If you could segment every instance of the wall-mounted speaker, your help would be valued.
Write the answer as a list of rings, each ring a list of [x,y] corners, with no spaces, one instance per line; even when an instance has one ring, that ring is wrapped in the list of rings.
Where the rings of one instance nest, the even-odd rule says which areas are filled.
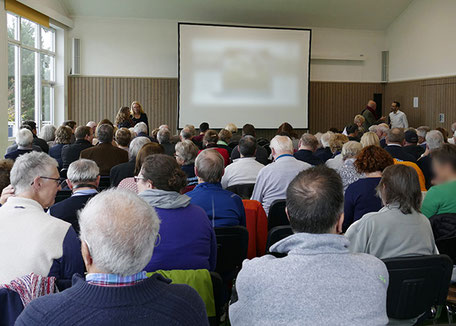
[[[388,82],[389,78],[389,51],[382,51],[382,82]]]
[[[72,41],[72,63],[71,74],[74,75],[79,75],[80,73],[80,39],[76,38],[73,38]]]

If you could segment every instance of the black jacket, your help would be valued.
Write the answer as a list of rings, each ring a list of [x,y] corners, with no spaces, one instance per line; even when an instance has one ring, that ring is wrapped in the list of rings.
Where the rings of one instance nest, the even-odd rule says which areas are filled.
[[[113,167],[110,172],[110,183],[112,187],[117,187],[122,180],[126,178],[132,177],[134,176],[135,164],[136,161],[135,158],[131,159],[127,162],[126,163],[122,163]]]
[[[432,159],[430,155],[428,155],[420,158],[417,162],[417,164],[422,171],[425,178],[426,188],[427,189],[429,189],[432,185],[432,179],[434,178],[434,174],[432,168]]]
[[[301,161],[306,162],[314,166],[317,165],[323,164],[324,163],[319,157],[315,156],[313,152],[309,150],[300,149],[302,150],[298,150],[294,155],[295,158]]]
[[[39,146],[42,150],[43,152],[48,153],[49,151],[49,146],[46,141],[42,139],[37,137],[36,135],[33,135],[33,144]]]
[[[414,156],[417,161],[425,151],[425,150],[422,146],[416,145],[409,145],[411,146],[407,146],[403,147],[403,150],[408,153]]]
[[[313,154],[316,156],[324,162],[325,162],[333,157],[333,153],[332,153],[330,148],[328,147],[324,147],[326,148],[321,148],[317,149],[317,151]]]
[[[440,214],[430,217],[430,221],[434,235],[435,241],[452,237],[456,237],[456,214]]]
[[[88,148],[92,147],[92,145],[89,141],[82,139],[77,139],[74,144],[65,145],[62,149],[61,155],[64,169],[67,169],[71,163],[79,159],[81,151],[82,151]]]
[[[394,158],[398,160],[405,161],[409,161],[415,163],[416,163],[416,160],[414,156],[404,151],[403,147],[399,146],[391,145],[387,145],[384,149]]]
[[[263,147],[259,145],[257,145],[256,154],[256,161],[264,165],[270,164],[269,163],[267,150]],[[233,161],[238,158],[240,158],[239,146],[237,146],[232,150],[231,155],[231,161]]]

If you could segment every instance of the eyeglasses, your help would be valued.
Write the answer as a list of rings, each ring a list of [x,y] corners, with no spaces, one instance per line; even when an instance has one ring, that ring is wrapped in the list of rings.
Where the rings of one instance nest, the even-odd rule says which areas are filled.
[[[147,181],[147,179],[143,177],[139,176],[134,176],[134,180],[137,184],[139,181],[140,180]]]
[[[63,179],[63,180],[59,178],[55,178],[42,176],[39,176],[41,179],[52,180],[56,182],[59,187],[61,185],[67,180]],[[35,183],[33,182],[30,184],[32,185]]]

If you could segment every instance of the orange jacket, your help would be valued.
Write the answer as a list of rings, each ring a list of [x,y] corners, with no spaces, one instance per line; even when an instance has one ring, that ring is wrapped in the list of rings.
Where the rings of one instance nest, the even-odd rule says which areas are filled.
[[[249,241],[247,258],[250,259],[261,256],[265,254],[266,244],[268,232],[268,222],[266,214],[260,202],[253,200],[243,200],[246,216],[246,227],[249,233]]]

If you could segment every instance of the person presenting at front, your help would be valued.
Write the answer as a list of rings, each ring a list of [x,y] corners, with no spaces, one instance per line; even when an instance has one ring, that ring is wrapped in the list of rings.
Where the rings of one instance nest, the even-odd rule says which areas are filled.
[[[155,154],[147,157],[143,163],[137,181],[139,196],[155,209],[161,221],[160,232],[160,243],[157,247],[151,260],[144,269],[148,272],[159,270],[192,269],[202,269],[215,270],[217,247],[214,230],[206,214],[203,209],[190,203],[190,197],[179,193],[187,185],[187,175],[182,170],[174,158],[164,154]]]
[[[130,107],[131,112],[131,119],[133,123],[133,126],[140,122],[144,122],[146,124],[147,128],[147,136],[149,133],[149,127],[147,114],[145,113],[141,104],[137,101],[133,101]]]
[[[224,159],[220,153],[213,149],[209,148],[200,152],[195,161],[195,173],[198,178],[198,185],[191,191],[185,194],[191,198],[191,203],[201,207],[206,213],[214,227],[222,227],[239,225],[246,226],[246,218],[245,211],[242,200],[239,196],[229,191],[222,189],[221,180],[224,173]]]
[[[71,280],[74,273],[84,273],[84,266],[80,250],[80,242],[71,224],[55,218],[44,212],[45,209],[53,205],[56,194],[60,189],[60,178],[56,160],[41,152],[33,152],[20,156],[16,161],[10,173],[10,180],[14,193],[0,209],[0,279],[0,284],[6,284],[16,278],[32,273],[43,276],[53,276],[61,280]]]
[[[363,128],[366,132],[372,125],[376,125],[385,122],[385,117],[379,117],[376,111],[377,105],[375,101],[371,100],[370,99],[366,107],[362,112],[361,114],[364,118],[365,119],[364,123]]]
[[[444,144],[441,148],[437,149],[432,152],[432,166],[434,173],[434,177],[433,182],[435,185],[429,189],[424,199],[422,206],[422,213],[429,218],[435,215],[451,213],[456,213],[456,145],[448,144]]]
[[[429,221],[420,211],[422,196],[417,173],[413,168],[401,164],[389,166],[385,169],[381,180],[377,189],[384,206],[379,212],[365,214],[363,218],[351,225],[345,234],[350,241],[350,251],[359,252],[370,254],[382,259],[413,256],[431,255],[438,254],[435,243],[432,229]]]
[[[40,297],[29,304],[16,321],[16,325],[82,325],[208,325],[205,305],[197,292],[187,285],[171,285],[170,281],[156,274],[148,278],[143,269],[150,260],[153,253],[160,225],[160,221],[154,209],[132,192],[126,190],[112,189],[99,194],[90,201],[81,212],[79,218],[81,229],[80,237],[82,242],[81,250],[88,273],[85,278],[79,275],[74,275],[72,287],[60,293]]]
[[[282,200],[286,198],[286,190],[289,184],[296,175],[300,172],[311,167],[309,163],[304,162],[297,159],[293,156],[294,150],[292,140],[287,136],[276,136],[270,141],[270,146],[274,160],[274,162],[261,169],[258,175],[251,199],[259,201],[263,206],[266,213],[268,213],[271,205],[275,200]]]
[[[349,242],[347,238],[338,234],[342,231],[343,211],[343,189],[342,182],[336,171],[325,166],[321,165],[302,172],[292,181],[287,190],[287,212],[294,234],[273,245],[270,251],[288,254],[285,258],[278,258],[268,255],[250,260],[245,260],[239,273],[229,311],[231,325],[346,325],[386,325],[388,321],[386,310],[386,294],[388,286],[388,272],[383,262],[373,256],[365,254],[349,254]]]
[[[389,117],[391,128],[401,128],[405,129],[409,127],[407,117],[405,113],[399,110],[400,106],[400,102],[394,101],[391,106],[391,112],[389,113]]]

